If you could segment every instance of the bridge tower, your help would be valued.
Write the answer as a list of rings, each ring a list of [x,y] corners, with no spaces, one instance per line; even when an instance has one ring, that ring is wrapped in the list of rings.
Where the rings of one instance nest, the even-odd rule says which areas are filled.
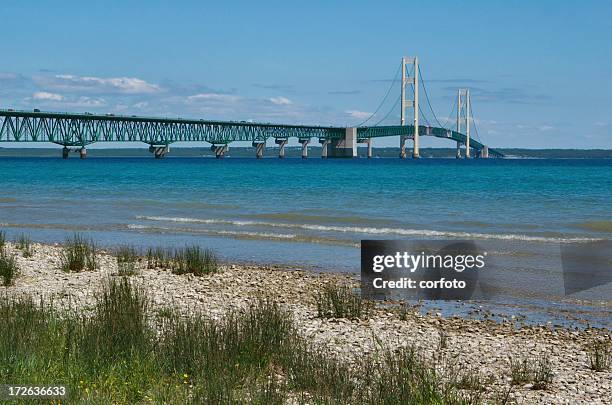
[[[458,89],[457,100],[457,123],[456,121],[457,132],[461,133],[462,125],[462,121],[465,127],[466,140],[465,145],[466,149],[464,154],[466,159],[471,157],[470,152],[470,120],[472,119],[471,114],[471,103],[470,92],[468,88]],[[457,142],[457,158],[461,158],[460,146],[460,142]]]
[[[413,123],[414,127],[413,146],[413,158],[419,158],[419,101],[419,66],[417,57],[402,57],[402,63],[401,70],[402,74],[401,83],[400,110],[400,117],[401,125],[404,126],[406,117],[405,113],[407,108],[413,107]],[[402,135],[400,138],[400,158],[406,158],[405,143],[407,137]],[[406,85],[410,83],[413,87],[413,100],[406,100]],[[406,65],[413,65],[413,77],[406,76]]]

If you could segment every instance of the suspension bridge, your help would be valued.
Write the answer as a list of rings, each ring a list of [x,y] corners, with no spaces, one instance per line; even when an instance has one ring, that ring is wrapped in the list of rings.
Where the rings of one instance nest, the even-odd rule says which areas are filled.
[[[87,146],[96,142],[142,142],[149,145],[149,150],[157,159],[166,156],[173,142],[209,142],[217,158],[224,157],[231,142],[242,141],[251,142],[258,158],[263,157],[267,140],[274,137],[281,158],[285,156],[285,147],[289,138],[297,138],[302,147],[302,158],[308,157],[308,145],[315,137],[321,145],[321,157],[356,157],[358,144],[367,144],[367,157],[372,157],[372,143],[375,138],[399,136],[399,158],[407,158],[406,141],[413,140],[412,157],[419,158],[420,136],[444,138],[456,143],[458,158],[481,157],[504,157],[501,153],[488,147],[479,140],[476,123],[473,117],[469,89],[459,89],[452,111],[444,124],[440,123],[432,107],[419,67],[418,57],[403,57],[399,68],[385,96],[373,114],[356,127],[292,125],[238,121],[223,121],[195,119],[144,117],[107,114],[43,112],[36,109],[32,111],[0,110],[0,144],[4,142],[46,142],[63,146],[62,157],[67,158],[72,150],[79,152],[81,159],[87,156]],[[372,125],[367,125],[378,113],[397,83],[400,83],[400,93],[392,107],[383,119]],[[380,125],[400,104],[400,125]],[[433,118],[431,123],[424,113],[419,102],[419,94],[422,87],[427,107]],[[450,126],[455,108],[457,113],[453,127]],[[470,134],[473,127],[476,134],[476,139]],[[409,124],[407,117],[412,111]]]

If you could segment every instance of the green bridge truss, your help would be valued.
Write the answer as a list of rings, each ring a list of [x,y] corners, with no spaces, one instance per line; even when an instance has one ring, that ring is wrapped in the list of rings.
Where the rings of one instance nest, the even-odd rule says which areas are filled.
[[[0,142],[50,142],[68,147],[83,146],[96,142],[114,142],[139,141],[154,146],[168,145],[180,141],[203,141],[217,145],[226,144],[236,141],[264,142],[269,138],[284,139],[290,138],[309,139],[314,137],[331,141],[343,138],[346,130],[342,127],[293,125],[262,123],[184,119],[90,114],[57,113],[33,111],[0,110]],[[414,137],[414,126],[376,126],[357,128],[357,137],[360,142],[376,137],[399,136]],[[419,135],[445,138],[465,144],[466,135],[443,128],[419,126]],[[480,151],[484,145],[470,138],[470,148]],[[489,148],[489,156],[503,157],[503,154]]]

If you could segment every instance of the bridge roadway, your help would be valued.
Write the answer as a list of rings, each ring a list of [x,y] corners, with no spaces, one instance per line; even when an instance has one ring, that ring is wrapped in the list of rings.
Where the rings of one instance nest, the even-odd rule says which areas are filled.
[[[307,146],[311,138],[318,138],[323,146],[323,157],[355,156],[357,143],[368,143],[368,156],[371,156],[371,139],[398,135],[404,139],[414,138],[414,126],[381,126],[350,128],[327,126],[290,125],[241,121],[226,121],[128,116],[105,114],[41,112],[37,110],[31,111],[0,110],[0,142],[49,142],[64,146],[64,157],[67,159],[69,148],[80,147],[81,157],[86,157],[86,146],[95,142],[117,142],[138,141],[150,144],[150,150],[157,157],[163,157],[169,150],[169,145],[175,142],[209,142],[219,158],[223,156],[230,142],[239,141],[248,141],[257,147],[257,156],[262,157],[267,138],[274,138],[280,147],[279,157],[284,157],[284,147],[288,138],[297,138],[302,145],[303,158],[307,156]],[[446,128],[419,126],[419,136],[433,136],[454,141],[459,145],[466,145],[467,135]],[[497,157],[504,157],[501,153],[487,147],[474,139],[469,139],[470,148],[478,155]],[[346,153],[335,153],[335,150],[353,150]]]

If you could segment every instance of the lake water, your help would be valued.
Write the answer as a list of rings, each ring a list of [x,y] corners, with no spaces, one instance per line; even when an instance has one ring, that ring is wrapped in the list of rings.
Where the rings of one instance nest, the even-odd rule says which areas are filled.
[[[436,159],[407,160],[393,159],[276,159],[229,158],[220,160],[205,158],[89,158],[85,160],[49,158],[0,158],[0,225],[11,238],[26,232],[36,241],[60,242],[76,231],[86,234],[105,247],[128,243],[136,246],[197,244],[215,249],[225,259],[264,263],[283,263],[325,271],[359,272],[359,240],[366,239],[467,239],[478,241],[498,253],[498,263],[507,270],[509,286],[518,295],[538,300],[550,295],[562,295],[558,274],[551,279],[549,272],[558,272],[561,267],[560,245],[610,239],[612,235],[612,160],[593,160],[477,159],[472,160]],[[588,299],[590,292],[586,292],[575,299]]]

